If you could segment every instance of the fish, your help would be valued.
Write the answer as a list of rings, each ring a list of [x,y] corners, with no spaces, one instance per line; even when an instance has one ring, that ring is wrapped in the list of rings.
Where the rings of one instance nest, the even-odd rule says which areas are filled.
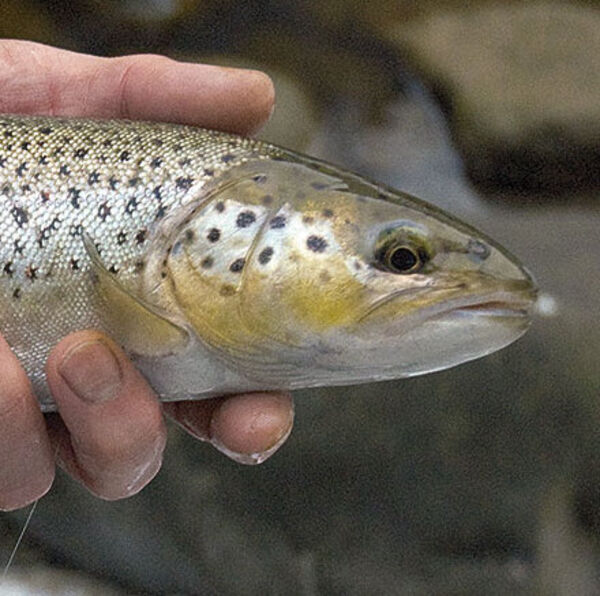
[[[44,412],[56,409],[45,379],[44,364],[52,347],[71,331],[94,328],[109,334],[123,347],[163,401],[204,398],[254,390],[286,390],[327,385],[344,385],[414,376],[445,369],[499,350],[522,336],[529,327],[537,290],[531,275],[509,252],[480,232],[426,202],[330,164],[255,139],[170,123],[1,115],[0,130],[0,331],[23,365]]]

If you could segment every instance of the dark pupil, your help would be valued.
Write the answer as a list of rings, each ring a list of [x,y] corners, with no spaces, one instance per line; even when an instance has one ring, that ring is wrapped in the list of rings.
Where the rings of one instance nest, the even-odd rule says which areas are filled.
[[[412,270],[418,264],[418,257],[413,251],[405,247],[401,247],[394,250],[390,256],[389,263],[395,270],[403,272]]]

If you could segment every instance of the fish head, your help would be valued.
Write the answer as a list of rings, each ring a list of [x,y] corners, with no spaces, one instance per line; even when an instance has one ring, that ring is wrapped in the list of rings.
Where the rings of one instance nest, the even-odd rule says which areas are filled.
[[[247,374],[284,387],[347,383],[409,376],[446,368],[488,354],[511,343],[526,331],[535,294],[533,281],[516,259],[484,235],[422,201],[320,165],[282,161],[256,161],[241,166],[218,182],[176,227],[170,243],[165,273],[174,301],[201,340]]]

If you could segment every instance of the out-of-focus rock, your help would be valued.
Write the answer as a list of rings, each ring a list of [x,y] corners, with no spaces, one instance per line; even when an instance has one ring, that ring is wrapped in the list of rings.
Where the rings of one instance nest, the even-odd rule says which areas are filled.
[[[291,77],[267,68],[265,69],[274,81],[276,92],[276,103],[274,111],[269,121],[257,136],[262,139],[299,151],[305,151],[318,127],[318,114],[315,106],[300,84]]]
[[[53,569],[43,566],[35,566],[24,569],[16,569],[8,575],[1,588],[1,593],[6,596],[35,596],[43,594],[47,596],[68,596],[72,595],[85,596],[118,596],[126,593],[112,588],[107,583],[70,570]]]
[[[17,38],[57,45],[66,46],[71,45],[64,34],[56,28],[40,6],[28,0],[3,0],[0,4],[0,38]]]
[[[440,13],[389,28],[386,36],[409,54],[416,65],[448,104],[455,136],[462,148],[470,174],[477,183],[495,186],[512,186],[537,191],[576,189],[597,184],[600,179],[600,22],[600,10],[582,5],[536,2],[531,4],[504,4],[484,7],[478,10]]]

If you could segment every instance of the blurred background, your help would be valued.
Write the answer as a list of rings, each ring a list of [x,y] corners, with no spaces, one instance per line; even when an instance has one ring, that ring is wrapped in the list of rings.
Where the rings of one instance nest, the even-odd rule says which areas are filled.
[[[28,39],[101,55],[157,51],[180,59],[260,68],[273,76],[278,94],[277,110],[261,137],[342,165],[438,204],[486,231],[520,257],[535,275],[544,294],[539,315],[525,338],[498,354],[452,370],[410,380],[357,387],[298,392],[296,428],[287,446],[257,469],[239,466],[173,428],[163,470],[152,484],[136,497],[115,504],[98,501],[60,473],[51,493],[41,501],[6,585],[17,594],[237,594],[359,595],[600,594],[600,144],[600,11],[595,1],[420,0],[246,0],[3,0],[0,6],[0,36]],[[5,563],[26,513],[0,514],[0,555]]]

